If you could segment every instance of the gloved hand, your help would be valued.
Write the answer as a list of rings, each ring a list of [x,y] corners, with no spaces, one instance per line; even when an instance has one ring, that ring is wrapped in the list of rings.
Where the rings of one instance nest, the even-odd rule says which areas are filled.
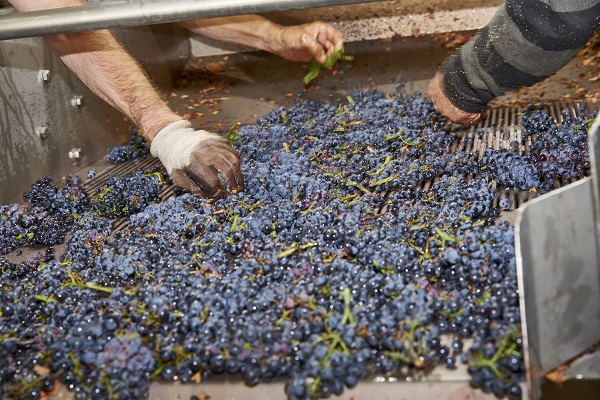
[[[441,113],[454,123],[466,125],[477,123],[481,117],[481,113],[469,113],[462,110],[455,106],[445,94],[443,90],[443,77],[441,73],[437,72],[429,84],[428,92],[435,108]]]
[[[167,126],[160,131],[151,142],[150,150],[152,155],[159,158],[171,177],[174,183],[194,193],[210,199],[221,198],[243,190],[243,179],[240,169],[239,153],[222,137],[206,131],[192,129],[189,121],[178,121]]]
[[[327,56],[341,49],[343,42],[342,36],[340,32],[330,25],[320,21],[295,26],[278,26],[278,32],[271,36],[272,40],[268,45],[268,51],[278,55],[283,58],[292,61],[303,62],[307,62],[314,58],[320,63],[324,62]]]

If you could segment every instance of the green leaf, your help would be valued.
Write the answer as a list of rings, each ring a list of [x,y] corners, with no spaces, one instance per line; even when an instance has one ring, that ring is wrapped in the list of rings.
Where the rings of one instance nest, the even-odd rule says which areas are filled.
[[[344,49],[343,47],[331,55],[327,57],[323,64],[319,64],[315,59],[311,60],[308,73],[305,76],[303,80],[304,84],[307,85],[314,79],[317,77],[321,69],[324,68],[329,70],[333,68],[336,63],[340,60],[345,61],[352,61],[353,57],[344,55]]]
[[[240,138],[240,136],[238,132],[238,128],[242,125],[240,121],[238,121],[230,127],[230,128],[227,135],[227,141],[233,146],[234,146],[239,142]]]
[[[309,70],[308,72],[305,76],[303,80],[304,84],[307,85],[314,79],[317,77],[322,67],[317,61],[313,59],[310,63],[309,66]]]
[[[332,54],[334,55],[328,56],[327,56],[326,60],[323,62],[322,67],[326,69],[332,69],[339,57],[336,58],[336,53]]]

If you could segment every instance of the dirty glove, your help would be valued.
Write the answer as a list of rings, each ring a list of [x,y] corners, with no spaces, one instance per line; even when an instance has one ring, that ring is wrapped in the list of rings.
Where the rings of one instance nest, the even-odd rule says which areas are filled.
[[[196,194],[213,199],[221,198],[243,190],[243,180],[240,168],[239,153],[222,137],[206,131],[192,129],[189,121],[178,121],[167,126],[158,132],[151,144],[150,149],[152,155],[158,157],[171,177],[174,183]]]

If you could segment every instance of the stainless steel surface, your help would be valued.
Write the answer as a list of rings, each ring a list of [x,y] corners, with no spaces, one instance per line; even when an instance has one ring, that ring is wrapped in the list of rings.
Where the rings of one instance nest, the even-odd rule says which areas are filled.
[[[0,200],[3,204],[23,201],[22,195],[38,177],[52,176],[57,183],[66,173],[86,166],[103,157],[107,149],[127,142],[132,124],[122,115],[93,94],[62,62],[44,40],[37,38],[27,38],[0,42],[0,130]],[[119,29],[115,33],[123,44],[140,63],[153,81],[161,87],[160,92],[171,91],[172,81],[190,56],[190,46],[188,38],[184,31],[170,25],[156,25],[151,27],[142,27]],[[71,149],[80,149],[78,156],[72,156]]]
[[[572,359],[586,350],[600,339],[600,274],[598,263],[596,231],[592,193],[592,178],[588,177],[533,200],[519,210],[515,230],[517,271],[519,283],[525,362],[532,399],[540,399],[543,376],[556,367]]]
[[[565,376],[570,378],[577,379],[591,379],[600,380],[600,350],[591,354],[587,354],[578,359],[572,363],[569,367],[564,373]]]
[[[482,390],[471,388],[464,380],[429,381],[404,381],[391,378],[378,377],[359,383],[354,389],[346,389],[342,395],[328,397],[332,399],[347,400],[431,400],[437,399],[452,400],[491,400],[498,399],[491,393],[486,394]],[[252,387],[225,375],[213,380],[194,385],[164,384],[153,384],[150,391],[149,400],[189,399],[193,395],[203,391],[210,399],[227,400],[242,400],[249,399],[272,400],[286,400],[284,382],[260,384]],[[521,400],[527,400],[526,396]]]
[[[596,229],[598,241],[598,251],[600,251],[600,117],[597,117],[594,122],[589,131],[588,138],[588,145],[590,156],[590,161],[592,169],[592,177],[593,181],[592,188],[596,225]]]
[[[247,1],[233,0],[206,0],[202,1],[186,0],[174,0],[168,1],[158,0],[132,1],[114,2],[23,13],[9,14],[0,17],[0,40],[30,37],[120,27],[145,25],[180,21],[188,19],[193,19],[300,9],[380,1],[380,0],[254,0]]]
[[[471,388],[465,381],[447,382],[400,382],[392,380],[379,382],[362,382],[352,389],[346,389],[342,395],[331,395],[329,399],[348,400],[456,400],[498,400],[492,393],[485,393],[481,390]],[[222,400],[287,400],[283,383],[262,383],[255,386],[248,386],[240,380],[236,380],[232,377],[223,377],[223,379],[217,379],[199,384],[158,383],[151,385],[148,400],[158,400],[189,399],[192,395],[205,394],[207,399]],[[76,397],[62,388],[58,394],[49,397],[50,400],[71,400]],[[528,400],[527,394],[520,400]]]
[[[39,37],[14,41],[6,41],[0,44],[0,122],[0,200],[3,204],[22,200],[22,193],[39,177],[53,175],[58,178],[67,171],[95,160],[103,155],[106,148],[103,144],[115,145],[124,139],[119,133],[126,133],[128,125],[119,114],[93,95],[64,65],[48,46]],[[76,94],[88,97],[88,106],[81,109],[70,106],[70,100]],[[80,164],[74,166],[68,154],[72,148],[83,148]]]

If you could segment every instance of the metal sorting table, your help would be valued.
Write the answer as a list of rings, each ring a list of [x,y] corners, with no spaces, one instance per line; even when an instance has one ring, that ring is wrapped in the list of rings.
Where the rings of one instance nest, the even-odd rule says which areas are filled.
[[[299,82],[302,76],[302,68],[279,68],[277,61],[264,54],[239,54],[234,56],[216,57],[209,61],[221,66],[219,71],[196,81],[186,83],[171,94],[170,104],[184,114],[186,110],[204,113],[200,121],[193,122],[217,131],[224,131],[239,120],[248,123],[278,105],[292,105],[295,101],[295,92],[304,91]],[[540,323],[541,330],[551,337],[537,337],[533,331],[527,335],[529,349],[533,354],[539,345],[550,359],[543,359],[538,371],[547,372],[554,367],[579,355],[595,340],[593,336],[598,330],[581,328],[586,321],[592,324],[600,319],[594,319],[594,302],[589,302],[586,308],[590,315],[569,308],[556,318],[581,315],[581,326],[562,325],[568,332],[557,328],[559,319],[544,318],[549,311],[538,291],[530,290],[537,281],[543,288],[549,285],[547,267],[554,264],[552,276],[559,278],[570,276],[580,282],[588,282],[591,292],[582,293],[587,300],[598,297],[597,271],[580,269],[559,273],[561,264],[553,253],[555,264],[539,256],[540,249],[526,249],[521,244],[518,258],[523,300],[540,308],[525,307],[524,314],[531,328]],[[574,224],[586,224],[586,228],[564,231],[565,235],[553,243],[559,248],[567,247],[592,263],[596,261],[594,226],[590,214],[594,206],[591,195],[591,176],[575,182],[565,178],[556,180],[556,191],[535,200],[532,193],[498,187],[498,199],[509,198],[514,208],[500,217],[520,226],[517,235],[524,241],[528,238],[540,246],[545,244],[532,238],[540,237],[540,231],[548,232],[553,226],[562,227],[561,218],[574,218],[573,209],[564,207],[564,198],[576,199],[574,209],[580,211]],[[441,366],[426,374],[416,371],[405,371],[395,376],[373,376],[335,398],[346,399],[492,399],[496,397],[469,386],[469,377],[464,365],[453,371]],[[278,381],[249,387],[234,376],[222,375],[200,384],[156,383],[151,386],[150,399],[185,399],[202,391],[214,399],[285,399],[284,382]],[[524,107],[520,106],[498,106],[489,110],[478,126],[467,128],[455,143],[455,149],[483,153],[486,147],[509,149],[512,141],[521,139],[520,112]],[[313,87],[303,92],[302,96],[321,101],[331,101],[364,87],[376,87],[384,91],[392,91],[396,84],[396,78],[384,79],[380,73],[395,63],[379,64],[376,59],[361,65],[362,57],[356,55],[357,63],[346,66],[345,78],[326,76]],[[406,78],[404,91],[424,91],[428,73],[417,70],[415,66],[425,64],[434,69],[435,62],[422,58],[422,54],[436,54],[436,45],[427,40],[410,39],[390,44],[400,53],[413,55],[417,60],[411,61],[409,57],[402,57],[401,63],[416,62],[411,68],[401,69]],[[159,166],[157,159],[152,158],[108,167],[102,160],[95,165],[100,174],[89,183],[92,190],[104,183],[110,174],[123,175],[140,168]],[[598,353],[592,353],[576,359],[564,375],[578,379],[598,379]],[[558,122],[562,121],[561,111],[568,108],[575,116],[580,113],[578,103],[554,101],[545,108]],[[530,375],[529,385],[533,385],[532,399],[547,398],[539,393],[544,374]],[[364,43],[356,43],[356,53],[366,52],[372,56],[375,49]],[[204,97],[197,96],[208,83],[219,89]],[[195,98],[213,99],[200,107],[189,106]],[[161,194],[164,199],[173,195],[173,187],[165,187]],[[52,399],[72,398],[64,390]],[[279,79],[267,79],[272,73],[288,75]],[[528,355],[529,364],[539,367],[533,355]],[[519,151],[527,152],[530,141],[526,141]],[[542,345],[565,350],[549,352]],[[393,50],[386,57],[394,61],[396,55]],[[567,290],[580,290],[571,288],[572,281],[566,281]],[[476,134],[482,128],[486,134],[481,138]],[[422,189],[427,190],[432,182],[425,182]],[[125,227],[125,221],[120,221],[116,229]],[[580,296],[567,297],[575,302]],[[375,76],[379,76],[380,82],[373,82]],[[580,308],[586,304],[576,303]],[[85,176],[86,168],[80,175]]]
[[[600,357],[598,351],[578,357],[600,339],[600,283],[597,258],[598,239],[594,215],[599,215],[597,174],[575,182],[559,179],[555,183],[557,191],[535,200],[530,192],[499,188],[496,203],[503,198],[509,198],[514,209],[500,216],[516,226],[518,267],[523,316],[527,323],[526,338],[528,381],[522,385],[532,387],[531,399],[545,399],[540,390],[544,374],[561,364],[571,362],[562,375],[576,379],[598,380]],[[350,43],[346,47],[347,53],[355,56],[355,62],[340,67],[335,77],[326,71],[308,90],[301,84],[306,65],[292,64],[265,53],[245,53],[191,60],[189,74],[197,74],[172,90],[169,96],[169,104],[182,115],[188,114],[195,126],[223,133],[236,122],[249,123],[279,105],[288,106],[296,103],[296,95],[319,101],[336,101],[357,90],[377,88],[385,92],[392,92],[401,81],[405,92],[426,92],[427,83],[448,51],[435,36]],[[468,383],[469,377],[464,366],[452,371],[441,366],[428,373],[405,371],[395,376],[373,376],[335,399],[449,399],[496,399],[493,395],[471,388]],[[521,138],[519,113],[528,100],[521,95],[516,106],[508,96],[498,99],[479,125],[464,130],[464,134],[455,143],[456,149],[483,153],[486,147],[510,149],[510,143]],[[151,386],[150,399],[187,399],[192,395],[203,391],[212,399],[285,399],[284,383],[279,381],[250,387],[234,376],[219,376],[201,384],[156,383]],[[98,171],[97,177],[89,182],[90,191],[102,185],[110,174],[124,175],[137,169],[158,166],[158,160],[151,158],[113,166],[99,160],[87,165],[74,165],[73,169],[83,178],[91,167]],[[557,94],[568,90],[557,81],[542,97],[534,94],[530,101],[549,103],[547,110],[557,121],[561,121],[561,110],[568,107],[575,115],[580,111],[575,101],[564,102]],[[593,163],[598,159],[598,138],[592,135],[590,148]],[[550,288],[561,288],[564,301],[560,307],[550,300],[557,294]],[[72,395],[63,389],[51,399],[72,399]],[[173,187],[164,187],[161,197],[173,196]],[[576,63],[571,63],[563,74],[577,73]],[[525,142],[519,151],[527,153],[529,143]],[[482,128],[486,132],[482,139],[476,134]],[[126,221],[120,221],[115,228],[123,228]],[[425,182],[422,189],[427,190],[431,182]],[[558,251],[549,254],[549,246]],[[565,265],[572,268],[567,272],[563,269]],[[572,324],[572,319],[577,319],[579,325]],[[551,275],[546,269],[553,266]]]

